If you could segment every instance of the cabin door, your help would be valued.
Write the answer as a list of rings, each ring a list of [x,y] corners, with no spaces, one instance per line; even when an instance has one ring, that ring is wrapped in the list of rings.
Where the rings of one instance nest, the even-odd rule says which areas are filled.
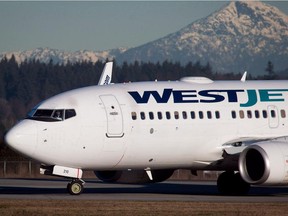
[[[100,97],[102,101],[105,108],[107,120],[107,131],[106,135],[108,138],[112,138],[123,137],[124,133],[123,132],[123,120],[122,111],[118,101],[114,95],[101,95]]]
[[[114,95],[101,95],[100,98],[102,102],[105,109],[106,115],[107,125],[105,141],[102,154],[101,153],[103,163],[112,168],[119,164],[124,155],[125,149],[125,142],[123,124],[123,120],[122,111],[119,103],[117,99]]]

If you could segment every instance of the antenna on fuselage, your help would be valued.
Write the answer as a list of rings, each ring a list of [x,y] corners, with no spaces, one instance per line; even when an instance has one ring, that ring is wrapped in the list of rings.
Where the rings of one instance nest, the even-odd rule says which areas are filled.
[[[99,80],[98,85],[109,85],[111,82],[112,78],[112,74],[113,62],[107,62],[105,65],[105,66],[102,72],[101,76]]]
[[[245,82],[246,80],[247,75],[247,71],[246,70],[242,76],[241,81],[241,82]]]

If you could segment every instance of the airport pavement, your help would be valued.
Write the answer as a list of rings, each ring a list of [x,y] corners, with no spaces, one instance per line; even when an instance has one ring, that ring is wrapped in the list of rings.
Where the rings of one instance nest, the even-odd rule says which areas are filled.
[[[155,201],[184,201],[207,202],[288,202],[288,187],[252,187],[249,194],[245,196],[222,196],[217,192],[216,182],[206,181],[167,181],[162,183],[141,185],[131,184],[108,184],[89,179],[84,186],[85,188],[83,193],[78,196],[71,196],[66,191],[66,186],[69,181],[64,179],[10,179],[4,178],[0,180],[0,199],[22,199],[65,200],[120,200]]]

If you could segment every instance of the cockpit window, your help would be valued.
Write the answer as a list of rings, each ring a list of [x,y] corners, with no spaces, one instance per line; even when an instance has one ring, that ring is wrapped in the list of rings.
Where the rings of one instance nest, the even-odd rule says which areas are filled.
[[[76,116],[76,113],[74,109],[69,109],[65,110],[65,119],[68,119],[73,117]]]
[[[53,110],[43,110],[39,109],[38,111],[37,109],[33,116],[34,117],[41,117],[45,118],[50,117],[52,116]]]
[[[63,120],[63,116],[64,110],[54,110],[52,117],[53,118],[57,120],[62,121]]]
[[[76,111],[73,109],[66,109],[68,110],[60,109],[53,110],[47,109],[39,109],[35,110],[37,111],[33,110],[30,112],[28,114],[27,118],[30,119],[41,121],[62,121],[66,119],[72,118],[72,117],[76,116]]]

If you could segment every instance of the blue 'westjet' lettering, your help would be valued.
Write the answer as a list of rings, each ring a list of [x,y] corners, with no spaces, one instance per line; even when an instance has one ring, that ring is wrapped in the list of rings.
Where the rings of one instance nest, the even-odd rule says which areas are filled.
[[[150,95],[153,95],[154,99],[158,102],[156,103],[167,103],[170,97],[172,90],[173,89],[164,89],[162,97],[161,97],[157,91],[144,91],[142,98],[139,93],[136,91],[132,92],[128,92],[134,99],[137,103],[148,103],[148,101],[150,97]]]
[[[241,89],[223,90],[202,90],[197,92],[196,90],[175,90],[166,88],[162,91],[164,92],[160,95],[158,91],[144,91],[142,96],[136,91],[132,91],[128,92],[138,104],[146,104],[150,100],[150,96],[154,96],[153,97],[157,103],[167,103],[170,99],[172,95],[174,103],[216,103],[221,102],[227,99],[231,103],[235,103],[239,102],[238,99],[239,93],[246,93],[247,101],[244,103],[240,103],[240,107],[250,107],[255,105],[258,101],[263,102],[280,102],[284,101],[283,92],[288,92],[288,89],[262,89],[256,90],[250,89],[245,91]]]

